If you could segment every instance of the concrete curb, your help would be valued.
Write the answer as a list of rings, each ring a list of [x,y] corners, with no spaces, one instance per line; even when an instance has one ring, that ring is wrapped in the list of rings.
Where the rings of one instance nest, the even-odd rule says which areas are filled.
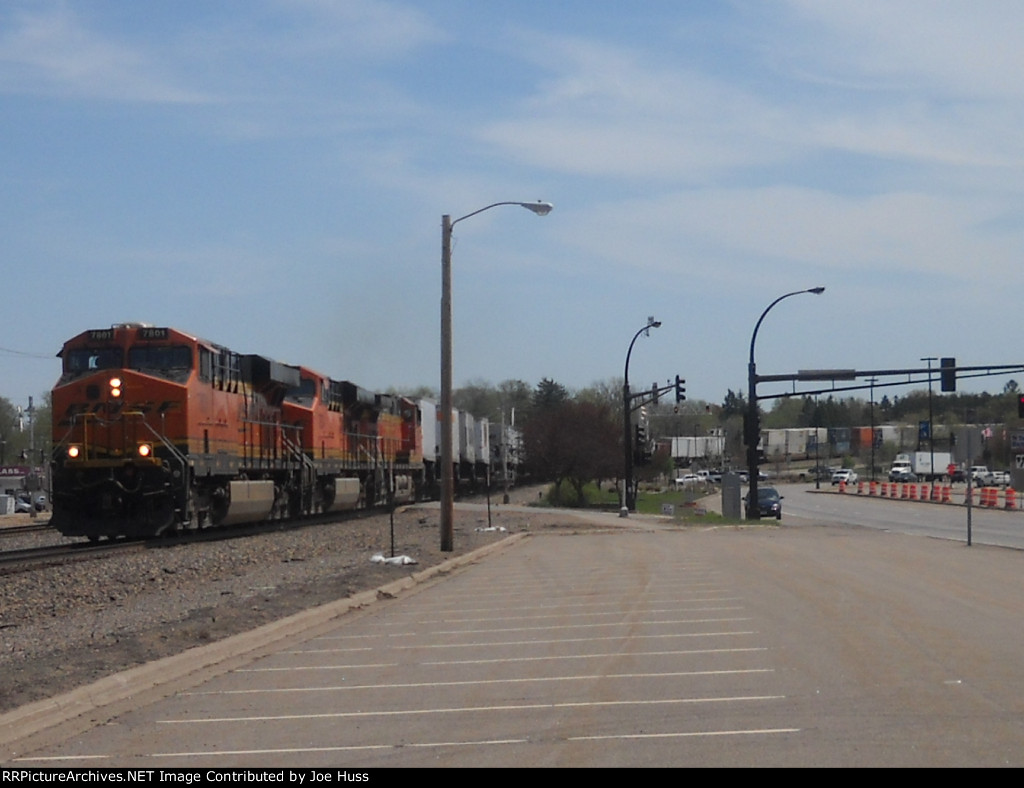
[[[0,764],[10,760],[10,745],[45,730],[131,698],[143,692],[193,676],[199,679],[226,671],[249,660],[255,652],[314,629],[331,625],[337,618],[365,608],[379,601],[393,598],[431,580],[439,578],[528,537],[529,533],[517,533],[499,541],[371,590],[313,608],[207,645],[195,647],[179,654],[159,659],[104,678],[61,695],[22,706],[0,716]]]

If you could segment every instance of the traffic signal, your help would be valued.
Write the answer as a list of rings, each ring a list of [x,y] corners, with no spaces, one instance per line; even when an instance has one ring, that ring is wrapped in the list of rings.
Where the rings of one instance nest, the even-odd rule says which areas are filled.
[[[635,437],[633,451],[634,463],[638,465],[644,464],[646,437],[646,428],[638,423],[635,427]]]
[[[760,413],[752,416],[747,410],[743,415],[743,426],[746,446],[756,446],[760,441]]]
[[[660,392],[657,383],[652,384],[651,394],[652,402],[655,406],[659,403]]]
[[[677,375],[675,379],[675,398],[676,404],[685,400],[685,380],[681,378]]]
[[[1024,418],[1024,394],[1018,394],[1017,401],[1017,405],[1018,417]]]
[[[940,372],[941,388],[942,392],[956,392],[956,362],[955,358],[945,357],[940,359],[941,374]]]

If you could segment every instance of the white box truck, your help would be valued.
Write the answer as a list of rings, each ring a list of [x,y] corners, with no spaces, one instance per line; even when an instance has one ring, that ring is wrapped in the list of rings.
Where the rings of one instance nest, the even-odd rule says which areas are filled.
[[[918,481],[939,481],[949,476],[949,468],[952,463],[952,458],[950,452],[944,451],[918,451],[909,453],[898,454],[894,460],[889,473],[889,481],[898,481],[908,471],[914,474]]]

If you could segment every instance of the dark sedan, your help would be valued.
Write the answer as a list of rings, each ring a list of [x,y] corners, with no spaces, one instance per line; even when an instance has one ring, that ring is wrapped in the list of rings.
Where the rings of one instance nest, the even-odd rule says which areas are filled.
[[[774,517],[778,520],[781,520],[782,514],[782,506],[781,501],[783,497],[778,492],[774,487],[758,487],[758,502],[759,512],[761,517]],[[749,502],[749,494],[743,498],[745,503]]]

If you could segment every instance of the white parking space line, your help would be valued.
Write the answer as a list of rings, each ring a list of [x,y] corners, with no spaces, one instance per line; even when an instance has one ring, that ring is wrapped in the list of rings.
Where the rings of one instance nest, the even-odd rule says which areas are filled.
[[[713,606],[680,609],[679,606],[674,605],[670,607],[645,609],[645,613],[649,614],[680,613],[694,613],[724,611],[742,609],[741,605]],[[520,620],[536,621],[553,618],[564,618],[565,614],[563,608],[558,608],[558,612],[547,615],[532,614],[515,616],[501,615],[500,620],[512,622]],[[614,609],[606,611],[596,611],[590,612],[582,611],[572,614],[578,617],[614,616],[621,620],[623,613],[621,609]],[[499,616],[489,616],[476,618],[459,618],[457,623],[473,624],[495,620]],[[451,625],[454,621],[450,618],[435,620],[425,620],[416,623],[420,625],[444,624]]]
[[[587,629],[603,627],[669,626],[720,623],[743,622],[751,620],[746,617],[733,617],[729,618],[660,619],[648,621],[624,620],[604,623],[580,624],[563,624],[554,626],[526,627],[510,627],[464,630],[453,629],[432,631],[434,635],[472,635],[513,632],[558,630],[562,631],[570,629]]]
[[[574,660],[596,658],[621,657],[674,656],[691,656],[713,654],[738,653],[760,651],[766,651],[766,647],[750,647],[748,648],[718,649],[698,649],[648,652],[625,652],[621,651],[602,653],[559,655],[549,655],[530,657],[503,657],[491,659],[433,661],[418,663],[425,665],[452,665],[473,664],[530,662],[560,660]]]
[[[434,715],[489,712],[504,712],[571,709],[604,708],[636,706],[690,705],[783,700],[784,695],[766,695],[762,696],[741,696],[702,698],[680,698],[640,700],[558,702],[535,704],[512,704],[466,707],[331,712],[287,715],[263,715],[211,718],[184,718],[155,720],[156,724],[177,725],[195,725],[260,722],[275,722],[324,719],[340,719],[421,715]]]
[[[308,686],[293,688],[263,688],[180,693],[184,695],[252,695],[282,693],[329,692],[360,690],[403,690],[407,689],[517,684],[555,682],[598,681],[605,679],[632,679],[649,678],[653,679],[668,678],[773,673],[774,668],[744,668],[689,671],[579,675],[544,677],[507,678],[471,680],[406,682],[398,683],[328,686]]]
[[[145,757],[160,758],[247,757],[328,753],[350,753],[400,749],[456,748],[519,745],[530,744],[529,738],[508,738],[504,739],[464,741],[405,742],[399,744],[372,744],[320,747],[304,747],[236,750],[220,750],[146,753]],[[766,736],[800,732],[800,728],[766,728],[766,729],[677,732],[653,734],[632,734],[567,737],[563,741],[600,741],[718,737]],[[13,762],[56,763],[67,761],[102,760],[111,757],[107,755],[63,756],[17,759]]]
[[[728,736],[766,735],[770,734],[791,733],[801,732],[799,728],[775,728],[773,729],[738,730],[682,732],[651,734],[625,734],[590,736],[567,737],[566,741],[589,741],[612,740],[647,739]]]
[[[622,641],[618,635],[599,638],[578,638],[470,643],[458,644],[438,644],[401,647],[390,647],[394,650],[401,648],[412,650],[509,647],[527,645],[542,645],[567,644],[602,641]],[[292,670],[328,670],[382,667],[397,667],[400,663],[348,663],[324,666],[260,667],[238,669],[233,673],[270,672]],[[631,635],[630,640],[658,639],[662,640],[719,637],[734,637],[755,635],[759,632],[752,630],[741,630],[737,631],[727,631],[684,633],[671,633],[652,635]]]

